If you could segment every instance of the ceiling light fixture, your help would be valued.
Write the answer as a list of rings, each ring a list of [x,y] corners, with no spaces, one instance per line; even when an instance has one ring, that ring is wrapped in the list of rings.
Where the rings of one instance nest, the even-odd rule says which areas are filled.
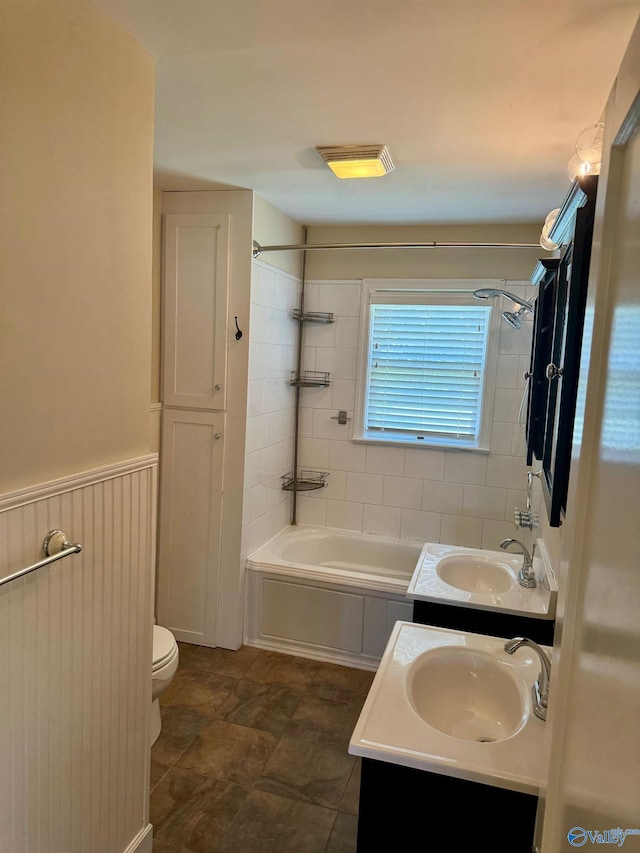
[[[386,145],[345,145],[343,146],[327,146],[317,147],[318,152],[337,177],[342,178],[362,178],[382,176],[395,169],[392,159]]]

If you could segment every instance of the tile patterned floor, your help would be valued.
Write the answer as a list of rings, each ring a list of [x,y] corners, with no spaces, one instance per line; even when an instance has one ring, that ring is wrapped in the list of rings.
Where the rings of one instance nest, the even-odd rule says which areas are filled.
[[[151,821],[154,826],[154,853],[354,853],[356,838],[360,760],[348,754],[348,742],[373,678],[373,673],[246,647],[233,651],[180,644],[180,664],[173,682],[161,698],[163,731],[151,751]]]

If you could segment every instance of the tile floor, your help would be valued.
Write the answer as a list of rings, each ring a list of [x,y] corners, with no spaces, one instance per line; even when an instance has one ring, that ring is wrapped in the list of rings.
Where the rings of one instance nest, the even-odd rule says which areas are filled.
[[[246,647],[233,651],[180,644],[180,665],[173,682],[161,698],[163,731],[151,751],[151,821],[154,827],[154,853],[347,853],[355,852],[360,760],[347,753],[349,739],[372,681],[374,673]]]

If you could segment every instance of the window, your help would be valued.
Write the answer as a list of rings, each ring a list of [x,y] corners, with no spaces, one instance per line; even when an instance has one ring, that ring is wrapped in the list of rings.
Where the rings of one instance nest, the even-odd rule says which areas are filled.
[[[471,295],[483,282],[464,282],[469,290],[445,289],[423,289],[398,282],[404,289],[373,289],[374,283],[369,281],[364,289],[364,331],[361,349],[360,380],[360,403],[358,407],[355,439],[418,446],[487,450],[489,445],[490,412],[492,407],[498,331],[495,324],[499,318],[490,303],[480,302]]]

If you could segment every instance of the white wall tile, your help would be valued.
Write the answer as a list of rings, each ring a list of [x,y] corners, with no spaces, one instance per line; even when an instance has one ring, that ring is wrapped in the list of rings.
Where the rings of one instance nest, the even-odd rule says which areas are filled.
[[[526,461],[523,457],[499,456],[490,455],[487,466],[487,471],[486,484],[489,486],[517,489],[526,489],[527,483],[527,475],[528,469],[526,465]]]
[[[491,427],[490,452],[501,455],[511,455],[512,438],[513,428],[512,423],[494,421]]]
[[[335,323],[331,324],[311,322],[306,322],[303,331],[305,345],[321,348],[332,347],[336,347],[336,327]]]
[[[248,417],[254,417],[264,413],[264,380],[253,380],[248,383],[247,409]]]
[[[526,438],[524,429],[514,423],[512,435],[511,450],[511,456],[526,456]]]
[[[330,452],[329,459],[331,468],[347,471],[356,471],[363,472],[365,469],[366,457],[366,445],[348,441],[331,440],[330,443]]]
[[[401,508],[378,506],[365,504],[363,518],[363,531],[376,534],[395,537],[400,537],[401,533]]]
[[[244,490],[251,488],[260,482],[261,454],[260,449],[253,452],[246,454],[245,459],[244,482]]]
[[[300,466],[318,468],[327,470],[329,466],[329,441],[325,439],[317,439],[301,437],[299,440],[299,462]]]
[[[312,283],[305,283],[304,306],[305,311],[319,311],[318,305],[319,291],[319,285]]]
[[[346,472],[333,470],[330,469],[328,473],[327,484],[324,488],[313,491],[308,493],[309,497],[344,501],[346,496]]]
[[[324,438],[336,440],[345,440],[350,439],[352,434],[353,412],[348,410],[348,417],[351,418],[346,425],[341,425],[334,419],[336,412],[332,409],[313,409],[313,417],[312,436],[318,438]]]
[[[497,388],[495,394],[493,416],[493,421],[507,422],[516,423],[523,395],[523,392],[517,389],[503,389]]]
[[[362,530],[363,512],[363,504],[346,501],[328,500],[327,505],[327,526],[332,527],[360,531]]]
[[[511,490],[507,490],[507,498],[505,514],[505,520],[509,521],[513,520],[514,512],[516,508],[522,511],[526,511],[526,505],[527,497],[526,490]]]
[[[440,480],[444,478],[445,455],[445,451],[439,450],[433,450],[425,448],[407,448],[405,451],[405,460],[404,477],[413,477],[421,479]]]
[[[531,356],[528,354],[519,356],[518,381],[517,388],[524,390],[526,384],[525,373],[528,373],[530,369],[530,362]]]
[[[367,445],[366,456],[366,471],[372,473],[402,476],[404,472],[405,451],[404,448],[399,448],[383,446]]]
[[[522,538],[517,532],[512,522],[483,519],[483,525],[482,548],[495,551],[500,551],[499,544],[503,539],[509,537],[513,538],[515,532],[517,538]]]
[[[520,356],[514,355],[503,354],[498,356],[496,376],[496,388],[502,388],[513,389],[517,388]]]
[[[313,437],[313,421],[314,409],[301,407],[299,413],[299,436]]]
[[[401,519],[401,538],[417,540],[423,542],[440,542],[441,515],[437,513],[427,512],[408,509],[403,509]]]
[[[382,475],[365,473],[349,472],[346,475],[346,499],[349,501],[354,501],[373,504],[382,504],[384,479]]]
[[[361,286],[356,284],[345,284],[341,283],[336,285],[326,284],[319,285],[318,302],[318,310],[322,312],[332,312],[336,315],[358,317],[360,312]]]
[[[515,425],[522,396],[522,371],[528,368],[532,324],[528,320],[519,331],[501,323],[498,366],[490,455],[465,452],[369,445],[351,441],[353,421],[342,427],[334,418],[342,408],[353,418],[361,291],[360,282],[308,282],[305,287],[305,310],[333,312],[335,324],[305,324],[304,368],[331,372],[331,385],[326,389],[302,389],[299,430],[301,466],[331,471],[327,488],[298,496],[298,516],[301,523],[328,524],[327,518],[352,529],[424,539],[425,529],[431,539],[484,547],[482,539],[504,530],[487,524],[509,525],[514,502],[519,502],[526,484],[522,431]],[[261,268],[256,266],[252,313],[251,381],[255,382],[252,414],[247,423],[247,453],[278,444],[280,455],[292,435],[293,390],[287,383],[295,361],[295,338],[299,327],[288,315],[288,302],[297,307],[300,283],[270,267],[263,278]],[[266,508],[263,529],[272,528],[284,514],[282,496],[275,492],[277,457],[265,453],[266,472],[271,474],[258,498],[253,493],[248,502],[255,513],[256,502],[262,500]],[[528,282],[509,282],[509,290],[524,295]],[[249,458],[246,468],[247,483],[255,484],[255,466]],[[265,435],[265,417],[271,426]]]
[[[337,316],[335,320],[336,333],[335,344],[337,347],[350,348],[357,348],[359,345],[359,317],[353,317]]]
[[[422,480],[422,484],[423,488],[422,493],[422,509],[435,512],[460,514],[462,513],[464,484],[443,482],[445,481]]]
[[[334,409],[339,410],[345,410],[349,411],[354,410],[356,394],[356,385],[355,380],[338,379],[334,379],[331,384],[332,394],[332,400],[331,404]]]
[[[327,409],[333,408],[333,387],[330,385],[326,387],[302,387],[300,397],[300,405],[308,408]]]
[[[326,526],[327,503],[327,499],[313,499],[300,493],[297,496],[296,514],[298,523],[316,526]]]
[[[487,456],[463,451],[446,451],[444,478],[447,481],[468,484],[484,485],[486,480]]]
[[[467,517],[459,515],[453,515],[443,514],[441,522],[440,543],[475,548],[480,548],[482,542],[483,520],[479,518]]]
[[[510,327],[505,323],[502,323],[499,346],[499,354],[503,354],[526,355],[530,353],[531,345],[531,335],[524,323],[522,329],[514,329]]]
[[[389,476],[384,476],[384,482],[383,503],[388,506],[392,506],[413,509],[420,509],[422,505],[422,482],[418,480],[401,477]]]
[[[269,413],[265,416],[268,420],[268,444],[275,444],[288,439],[292,439],[294,434],[294,413],[292,409],[286,409],[276,412]]]
[[[346,379],[355,380],[356,376],[356,349],[342,348],[335,348],[331,349],[324,349],[316,351],[316,369],[329,372],[331,380],[340,379]]]
[[[464,485],[463,515],[501,520],[505,518],[506,496],[506,489],[472,485]]]

